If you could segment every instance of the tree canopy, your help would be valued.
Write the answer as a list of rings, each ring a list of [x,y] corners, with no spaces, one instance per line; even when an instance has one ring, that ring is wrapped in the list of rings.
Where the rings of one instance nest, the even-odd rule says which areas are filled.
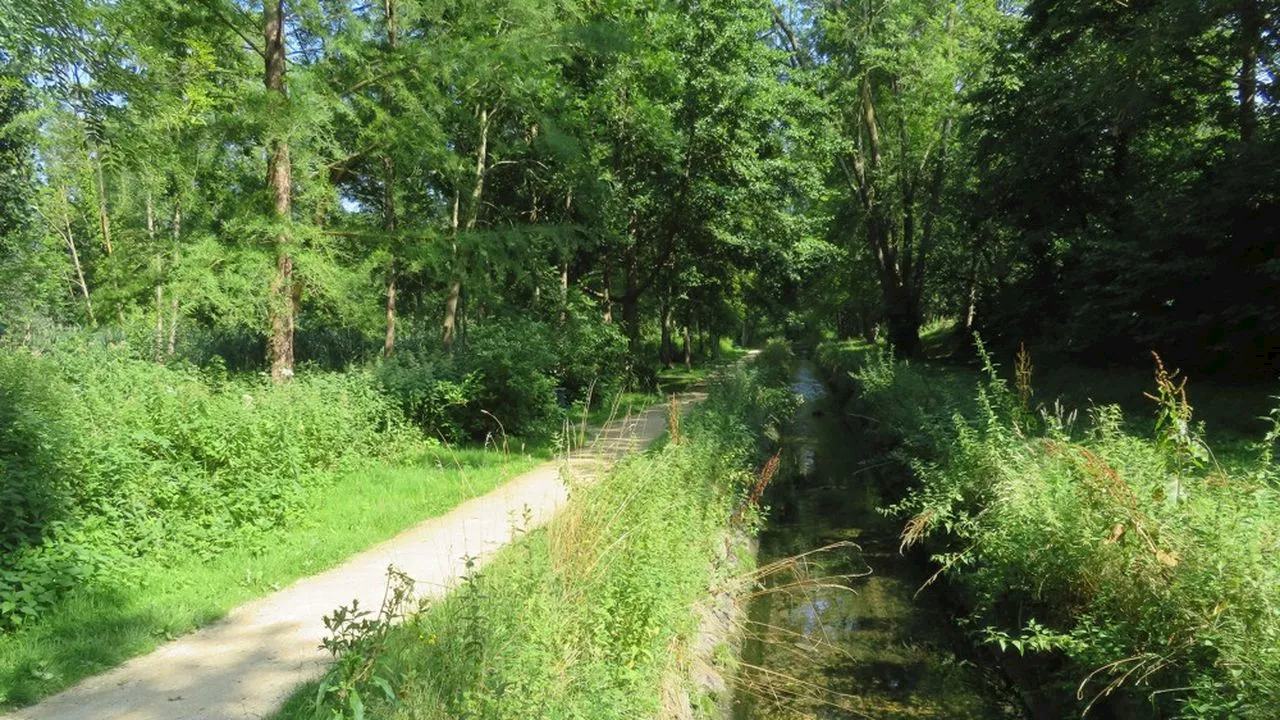
[[[1211,3],[910,0],[881,4],[840,0],[507,0],[340,2],[6,0],[0,30],[0,179],[4,333],[22,339],[75,325],[127,341],[150,357],[224,361],[288,378],[296,361],[337,367],[410,348],[448,355],[476,328],[518,317],[559,326],[583,322],[623,336],[633,358],[673,360],[684,335],[750,339],[766,332],[868,334],[882,325],[899,353],[916,354],[922,321],[945,314],[997,338],[1038,337],[1093,358],[1134,358],[1152,348],[1188,364],[1252,374],[1274,371],[1278,339],[1277,148],[1275,7],[1251,0]]]

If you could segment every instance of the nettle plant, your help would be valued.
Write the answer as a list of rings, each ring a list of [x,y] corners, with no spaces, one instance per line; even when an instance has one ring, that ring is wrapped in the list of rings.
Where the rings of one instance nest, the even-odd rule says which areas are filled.
[[[318,685],[315,700],[316,717],[347,718],[362,720],[365,716],[365,701],[361,693],[379,692],[389,704],[397,701],[395,689],[399,678],[385,661],[389,634],[394,624],[408,615],[415,596],[413,579],[393,566],[388,566],[387,585],[380,608],[376,612],[361,609],[357,599],[349,606],[341,606],[323,618],[324,626],[331,634],[322,641],[321,647],[329,652],[334,659],[334,663]]]

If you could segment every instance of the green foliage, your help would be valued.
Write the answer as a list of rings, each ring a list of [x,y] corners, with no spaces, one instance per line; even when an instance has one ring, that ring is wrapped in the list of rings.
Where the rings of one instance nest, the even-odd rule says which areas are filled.
[[[324,626],[331,634],[323,640],[322,645],[336,660],[319,684],[316,697],[317,709],[333,705],[333,715],[340,718],[349,715],[358,720],[364,719],[364,703],[358,691],[372,687],[379,689],[388,702],[395,703],[396,697],[382,659],[393,623],[402,619],[414,596],[414,580],[391,566],[388,570],[388,587],[382,604],[376,614],[360,608],[357,600],[350,606],[343,606],[323,618]]]
[[[543,458],[460,447],[434,448],[396,464],[378,463],[336,476],[333,482],[312,488],[293,522],[269,532],[235,537],[225,551],[210,559],[191,554],[179,557],[144,556],[135,562],[135,582],[123,585],[96,581],[80,583],[36,620],[0,634],[0,705],[24,706],[70,686],[82,678],[151,651],[164,642],[216,621],[237,606],[275,591],[300,578],[335,567],[354,554],[490,490],[541,462]],[[78,552],[82,549],[63,544],[55,552]]]
[[[1002,38],[1008,51],[997,57],[988,80],[972,88],[979,114],[972,128],[978,169],[968,203],[976,230],[971,261],[985,298],[977,316],[988,336],[1010,340],[1052,338],[1062,349],[1100,360],[1140,364],[1152,348],[1182,367],[1265,378],[1275,377],[1276,339],[1266,328],[1274,326],[1280,307],[1265,290],[1277,281],[1275,255],[1261,249],[1275,245],[1280,132],[1273,93],[1276,14],[1255,3],[1157,1],[1140,7],[1088,1],[1032,0]]]
[[[386,391],[399,402],[406,415],[430,436],[453,439],[494,437],[501,444],[503,434],[548,437],[559,428],[567,406],[586,399],[588,392],[601,399],[616,390],[625,372],[626,340],[616,327],[570,316],[564,323],[545,323],[514,318],[492,321],[472,330],[454,354],[430,350],[405,349],[380,364],[376,373]]]
[[[5,500],[0,521],[0,542],[5,550],[0,566],[0,618],[9,627],[31,620],[77,583],[130,583],[137,558],[213,557],[234,542],[290,524],[308,492],[329,482],[333,472],[373,458],[394,457],[424,444],[419,436],[406,428],[397,409],[366,374],[305,374],[286,386],[178,365],[168,367],[132,358],[120,348],[66,344],[41,355],[9,347],[0,350],[0,427],[4,453],[0,461],[0,496]]]
[[[1093,407],[1083,428],[1058,406],[1023,411],[1024,398],[1007,386],[984,355],[988,376],[967,408],[958,398],[945,403],[949,411],[939,423],[937,394],[957,393],[956,386],[933,383],[918,367],[879,357],[858,373],[868,391],[859,399],[873,416],[906,419],[915,407],[915,426],[927,428],[912,445],[918,485],[893,511],[909,519],[903,537],[906,545],[927,538],[936,560],[967,592],[972,611],[968,621],[981,638],[1023,654],[1062,654],[1073,661],[1065,681],[1079,684],[1085,705],[1112,692],[1153,701],[1179,717],[1269,717],[1280,698],[1280,608],[1275,590],[1280,584],[1273,519],[1280,515],[1280,500],[1270,459],[1247,469],[1227,471],[1213,462],[1200,431],[1192,424],[1183,386],[1161,367],[1157,374],[1157,426],[1153,440],[1127,432],[1117,406]]]
[[[378,365],[378,378],[387,393],[398,400],[407,418],[420,427],[430,436],[454,439],[464,436],[464,429],[458,422],[457,409],[466,407],[477,395],[480,378],[477,372],[468,372],[459,376],[453,358],[425,353],[419,353],[405,349]]]

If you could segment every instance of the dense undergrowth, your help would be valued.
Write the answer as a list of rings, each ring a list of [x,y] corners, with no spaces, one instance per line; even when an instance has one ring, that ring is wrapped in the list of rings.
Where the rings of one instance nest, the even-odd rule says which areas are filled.
[[[444,601],[412,614],[395,630],[382,622],[396,613],[391,610],[353,622],[349,615],[328,618],[336,633],[330,643],[338,657],[333,671],[319,686],[302,690],[282,713],[285,718],[311,718],[314,714],[403,718],[629,718],[654,716],[660,710],[660,685],[682,655],[697,622],[691,609],[715,580],[714,558],[725,551],[725,530],[750,495],[762,429],[789,414],[795,400],[786,388],[788,350],[776,344],[755,368],[739,368],[714,381],[708,399],[677,424],[660,449],[628,459],[597,482],[573,487],[571,502],[548,527],[533,531],[482,570],[471,570],[460,589]]]
[[[35,619],[68,590],[91,583],[133,583],[139,557],[162,563],[186,557],[210,558],[243,539],[288,524],[308,494],[331,480],[336,472],[370,459],[396,457],[427,447],[423,436],[405,423],[392,402],[366,374],[307,373],[280,387],[253,376],[234,377],[181,365],[167,366],[135,359],[122,349],[107,347],[61,347],[43,354],[15,348],[0,351],[0,626],[11,630]]]
[[[306,368],[285,385],[272,384],[264,373],[228,372],[220,355],[209,355],[200,367],[180,359],[155,363],[145,342],[88,333],[52,332],[24,345],[0,344],[0,633],[11,632],[38,619],[69,592],[90,585],[129,585],[138,582],[139,561],[161,566],[188,558],[208,559],[293,523],[299,510],[341,474],[359,467],[408,459],[443,443],[475,441],[510,449],[512,437],[532,438],[535,446],[547,445],[568,415],[594,395],[598,404],[620,389],[626,343],[616,328],[604,328],[569,315],[559,324],[499,321],[476,327],[454,353],[419,351],[409,342],[391,359],[339,372]]]
[[[977,637],[1006,652],[1029,656],[1018,675],[1052,703],[1075,697],[1081,712],[1100,702],[1121,715],[1270,718],[1280,703],[1280,541],[1275,520],[1280,516],[1280,476],[1272,454],[1280,422],[1255,447],[1252,461],[1221,464],[1205,440],[1204,427],[1193,420],[1184,382],[1158,365],[1155,386],[1149,393],[1157,420],[1147,437],[1134,433],[1117,406],[1093,406],[1081,412],[1034,401],[1032,362],[1024,352],[1015,364],[1012,388],[987,361],[985,377],[930,365],[896,362],[884,350],[832,343],[819,349],[819,362],[834,373],[853,373],[858,412],[874,419],[871,429],[897,438],[918,482],[892,511],[905,519],[904,546],[924,541],[971,611],[965,621]]]

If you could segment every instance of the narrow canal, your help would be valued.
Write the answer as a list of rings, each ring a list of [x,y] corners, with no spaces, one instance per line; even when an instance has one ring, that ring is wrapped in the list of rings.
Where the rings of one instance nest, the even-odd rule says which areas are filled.
[[[810,366],[799,368],[792,388],[806,399],[783,436],[781,467],[765,498],[770,508],[767,525],[760,538],[760,566],[777,568],[761,577],[763,587],[750,601],[742,668],[735,694],[733,720],[873,719],[952,719],[1017,717],[995,692],[990,673],[963,658],[963,645],[932,587],[916,594],[928,576],[918,563],[898,554],[900,522],[878,512],[895,483],[903,482],[901,466],[884,458],[847,423],[838,402],[830,397]],[[834,543],[838,547],[788,563],[791,558]]]

